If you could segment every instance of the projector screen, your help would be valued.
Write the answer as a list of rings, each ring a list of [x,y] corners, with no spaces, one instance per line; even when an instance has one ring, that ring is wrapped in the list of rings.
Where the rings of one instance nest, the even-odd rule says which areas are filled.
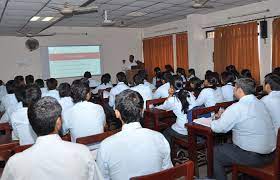
[[[101,68],[100,50],[100,46],[57,46],[53,47],[48,47],[49,70],[49,73],[50,77],[55,78],[61,78],[74,77],[83,76],[84,72],[89,71],[93,75],[101,75],[101,71],[102,67]]]

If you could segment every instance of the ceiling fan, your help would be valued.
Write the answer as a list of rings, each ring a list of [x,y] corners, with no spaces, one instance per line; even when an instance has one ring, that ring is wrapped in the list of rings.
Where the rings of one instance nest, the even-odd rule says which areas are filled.
[[[49,6],[47,7],[55,10],[56,10],[62,15],[65,17],[72,17],[73,15],[77,15],[93,13],[98,12],[98,7],[96,6],[90,6],[84,7],[74,6],[67,2],[65,4],[64,2],[64,7],[60,8],[60,7]]]
[[[208,8],[214,8],[214,6],[208,5],[207,6],[207,2],[210,0],[193,0],[194,3],[191,7],[195,9]]]

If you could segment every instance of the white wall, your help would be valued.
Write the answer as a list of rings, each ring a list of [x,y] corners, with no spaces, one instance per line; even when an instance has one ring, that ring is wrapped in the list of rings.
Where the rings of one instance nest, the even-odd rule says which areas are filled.
[[[51,37],[46,37],[36,38],[40,41],[40,46],[74,45],[96,45],[94,44],[102,45],[102,52],[101,57],[103,61],[104,72],[109,72],[112,76],[112,80],[115,81],[115,74],[121,70],[121,59],[128,59],[129,54],[134,54],[136,60],[142,60],[142,33],[141,29],[129,28],[83,28],[55,27],[48,30],[50,32],[55,32],[59,34]],[[40,54],[40,49],[30,52],[25,48],[25,44],[26,38],[7,36],[0,36],[0,52],[1,56],[0,65],[0,79],[6,81],[13,78],[16,75],[22,75],[33,74],[37,78],[42,77],[42,66]],[[66,81],[70,82],[74,79],[60,79],[59,82]],[[64,33],[77,33],[77,35],[61,35]],[[87,32],[88,36],[80,35],[78,33],[83,33]],[[101,77],[95,77],[99,80]]]
[[[213,59],[212,55],[214,48],[214,44],[213,40],[205,39],[205,32],[214,28],[203,29],[203,27],[213,26],[218,25],[243,21],[257,18],[261,18],[271,16],[280,15],[280,0],[270,0],[234,8],[204,15],[200,15],[196,14],[190,15],[184,20],[176,21],[155,26],[146,28],[145,27],[143,31],[144,37],[148,37],[157,36],[165,34],[170,34],[182,31],[188,31],[188,35],[189,41],[188,40],[189,54],[189,66],[195,68],[199,77],[203,78],[204,73],[208,69],[213,70]],[[269,73],[271,70],[271,49],[272,27],[272,19],[268,19],[268,37],[265,44],[263,39],[260,42],[260,66],[261,78],[263,78],[265,74]],[[265,10],[268,9],[271,11],[265,13],[259,14],[236,18],[228,19],[228,17],[233,16],[239,16],[243,14],[247,14],[259,11]]]

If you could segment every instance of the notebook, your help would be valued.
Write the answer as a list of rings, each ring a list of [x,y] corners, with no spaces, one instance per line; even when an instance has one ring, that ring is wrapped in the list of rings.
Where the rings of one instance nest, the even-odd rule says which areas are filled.
[[[203,118],[200,118],[193,120],[193,122],[204,126],[210,127],[212,120],[212,118],[211,117],[207,118],[201,117]]]

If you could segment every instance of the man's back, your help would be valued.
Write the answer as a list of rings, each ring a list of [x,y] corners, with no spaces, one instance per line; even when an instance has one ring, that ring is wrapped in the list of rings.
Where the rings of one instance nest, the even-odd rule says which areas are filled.
[[[63,125],[64,132],[68,129],[69,129],[71,133],[71,137],[72,141],[76,141],[77,138],[91,135],[98,134],[104,132],[105,118],[105,114],[103,109],[102,106],[90,102],[84,101],[82,102],[76,103],[73,107],[67,110],[63,115],[64,124]]]
[[[133,87],[130,89],[138,92],[139,92],[139,93],[142,97],[144,101],[144,110],[146,107],[146,102],[147,100],[151,100],[153,97],[152,88],[151,90],[150,86],[142,84],[140,84],[138,85]]]
[[[112,107],[114,107],[115,103],[115,96],[123,91],[127,89],[129,89],[129,87],[123,82],[119,82],[116,86],[111,89],[109,97],[109,105]]]
[[[21,153],[17,154],[10,158],[5,168],[3,175],[1,179],[6,180],[39,180],[37,179],[43,180],[56,179],[60,180],[65,179],[77,179],[81,180],[96,179],[100,179],[98,176],[100,175],[96,166],[94,160],[91,155],[89,150],[85,146],[64,141],[57,135],[46,135],[38,138],[36,142],[33,146]]]
[[[133,123],[125,124],[122,129],[122,131],[108,138],[102,142],[98,152],[97,158],[97,162],[103,174],[105,179],[120,180],[128,180],[130,177],[148,174],[172,167],[172,164],[170,160],[170,149],[169,145],[167,141],[162,134],[148,129],[142,128],[139,122],[135,122]]]

